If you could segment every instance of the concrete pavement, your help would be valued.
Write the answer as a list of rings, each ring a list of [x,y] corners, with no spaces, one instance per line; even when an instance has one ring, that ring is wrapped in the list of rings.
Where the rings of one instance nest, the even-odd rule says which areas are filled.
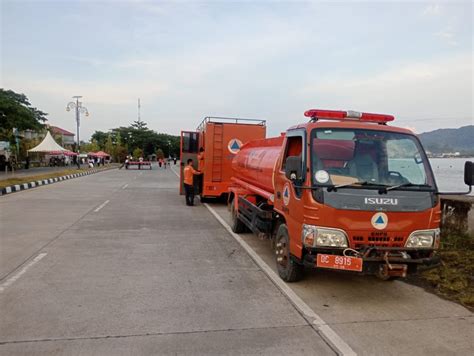
[[[171,354],[335,354],[324,341],[263,273],[204,206],[186,207],[183,199],[177,195],[177,181],[173,173],[169,170],[136,171],[114,170],[0,198],[0,314],[0,354]]]
[[[442,299],[419,288],[400,281],[381,281],[374,277],[327,271],[306,271],[304,281],[289,284],[292,290],[315,312],[359,355],[472,355],[474,351],[474,320],[473,313],[458,304]],[[238,235],[276,272],[273,252],[269,240],[263,240],[250,233]],[[209,204],[211,208],[230,225],[230,216],[226,207],[220,204]]]

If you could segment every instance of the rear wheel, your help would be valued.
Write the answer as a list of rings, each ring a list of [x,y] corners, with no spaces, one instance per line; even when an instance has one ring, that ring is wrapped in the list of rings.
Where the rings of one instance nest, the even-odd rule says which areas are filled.
[[[292,260],[290,255],[290,251],[289,236],[287,227],[285,224],[281,224],[278,229],[275,240],[275,257],[279,276],[286,282],[295,282],[301,280],[303,276],[303,266]]]
[[[231,203],[231,228],[234,233],[242,233],[246,231],[246,227],[244,223],[238,218],[237,214],[237,210],[235,207],[234,200],[232,200]]]

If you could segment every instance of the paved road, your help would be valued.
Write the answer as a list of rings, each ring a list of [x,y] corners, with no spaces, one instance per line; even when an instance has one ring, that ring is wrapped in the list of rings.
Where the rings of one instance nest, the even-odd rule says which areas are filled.
[[[122,355],[139,354],[196,354],[211,355],[234,354],[282,354],[335,355],[333,351],[320,336],[204,206],[186,207],[183,199],[177,196],[175,175],[169,170],[138,171],[114,170],[0,197],[0,355],[44,354]]]

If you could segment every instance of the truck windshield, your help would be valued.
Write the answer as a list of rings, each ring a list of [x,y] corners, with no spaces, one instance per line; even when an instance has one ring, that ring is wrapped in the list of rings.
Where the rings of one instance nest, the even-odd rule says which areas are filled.
[[[354,187],[370,189],[380,187],[390,187],[394,189],[405,190],[434,188],[435,186],[429,163],[421,146],[415,136],[407,134],[375,130],[347,129],[314,129],[311,134],[311,163],[312,183],[316,186],[327,186]]]

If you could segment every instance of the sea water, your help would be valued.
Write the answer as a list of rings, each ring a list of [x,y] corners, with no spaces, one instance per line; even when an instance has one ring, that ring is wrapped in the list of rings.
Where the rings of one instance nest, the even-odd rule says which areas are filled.
[[[466,161],[474,161],[474,157],[470,158],[431,158],[430,161],[432,169],[434,173],[437,185],[440,192],[463,192],[468,190],[468,186],[464,185],[464,165]]]

